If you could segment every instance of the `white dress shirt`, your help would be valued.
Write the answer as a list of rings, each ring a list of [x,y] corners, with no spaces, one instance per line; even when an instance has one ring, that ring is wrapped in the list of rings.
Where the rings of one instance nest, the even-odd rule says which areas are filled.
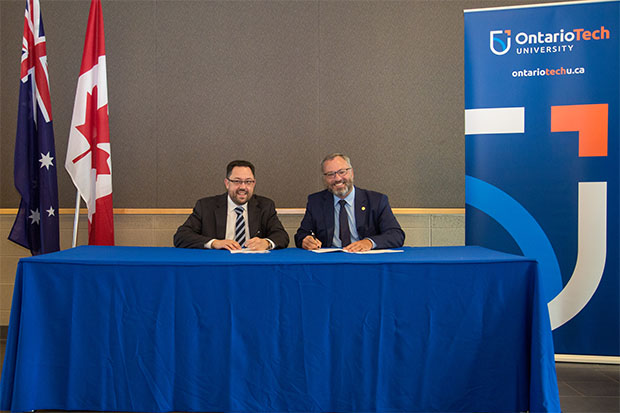
[[[231,240],[235,239],[235,234],[237,215],[234,209],[239,206],[243,207],[243,214],[245,225],[245,235],[246,241],[251,238],[249,230],[249,223],[247,207],[247,202],[241,205],[237,205],[228,195],[227,198],[227,213],[226,228],[225,239]],[[205,244],[205,248],[210,249],[212,248],[212,243],[217,239],[212,239]],[[265,238],[269,244],[269,249],[275,248],[275,243],[269,239]]]

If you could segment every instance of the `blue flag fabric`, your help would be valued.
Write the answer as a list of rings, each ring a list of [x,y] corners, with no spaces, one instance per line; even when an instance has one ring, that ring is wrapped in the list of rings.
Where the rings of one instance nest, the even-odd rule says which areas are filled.
[[[20,206],[12,229],[9,235],[10,240],[30,250],[33,255],[59,251],[59,228],[58,195],[55,147],[54,141],[46,52],[46,45],[39,0],[27,0],[25,14],[21,66],[21,76],[14,164],[14,184],[21,196]]]

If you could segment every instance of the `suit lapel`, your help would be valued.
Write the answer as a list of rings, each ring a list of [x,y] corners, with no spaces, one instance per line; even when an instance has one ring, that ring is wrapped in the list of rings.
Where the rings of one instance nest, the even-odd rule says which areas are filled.
[[[323,196],[324,200],[323,204],[324,206],[323,213],[325,218],[324,221],[327,227],[327,237],[328,247],[332,245],[332,239],[333,241],[335,223],[334,218],[334,206],[333,195],[327,190],[325,190]]]
[[[355,215],[357,232],[360,240],[366,237],[366,225],[368,213],[368,200],[367,195],[365,191],[361,189],[356,187],[355,190],[354,210]]]
[[[258,237],[262,238],[266,237],[266,234],[261,234],[259,230],[260,218],[260,211],[258,207],[258,202],[253,196],[248,202],[248,216],[249,234],[248,239],[258,236]]]
[[[225,239],[226,234],[227,212],[227,194],[222,194],[224,195],[220,195],[216,201],[215,215],[216,235],[216,239]]]

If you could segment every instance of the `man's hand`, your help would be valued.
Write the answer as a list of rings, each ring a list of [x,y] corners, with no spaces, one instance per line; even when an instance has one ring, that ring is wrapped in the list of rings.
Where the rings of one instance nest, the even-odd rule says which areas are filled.
[[[237,250],[238,250],[242,248],[240,244],[234,240],[225,239],[223,240],[214,240],[212,244],[211,243],[211,248],[216,249]]]
[[[245,247],[251,250],[256,251],[266,250],[269,249],[270,244],[268,240],[262,238],[256,237],[249,239],[245,244]]]
[[[307,250],[311,250],[320,249],[322,245],[321,241],[320,241],[313,236],[312,235],[308,235],[303,239],[302,244],[302,248]]]
[[[372,242],[368,239],[362,239],[362,240],[352,243],[342,249],[346,250],[344,251],[353,252],[360,252],[367,251],[372,249]]]

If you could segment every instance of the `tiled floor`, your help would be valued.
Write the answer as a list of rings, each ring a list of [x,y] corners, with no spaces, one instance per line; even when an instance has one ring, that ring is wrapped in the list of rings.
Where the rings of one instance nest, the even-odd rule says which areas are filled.
[[[572,412],[593,413],[620,413],[620,365],[587,364],[565,363],[557,363],[556,367],[562,411],[568,413]],[[1,336],[0,341],[0,370],[3,362],[6,345],[6,340]]]
[[[603,412],[611,412],[616,413],[620,412],[620,365],[561,363],[556,363],[556,373],[557,373],[561,407],[563,412],[582,412],[586,413]]]

